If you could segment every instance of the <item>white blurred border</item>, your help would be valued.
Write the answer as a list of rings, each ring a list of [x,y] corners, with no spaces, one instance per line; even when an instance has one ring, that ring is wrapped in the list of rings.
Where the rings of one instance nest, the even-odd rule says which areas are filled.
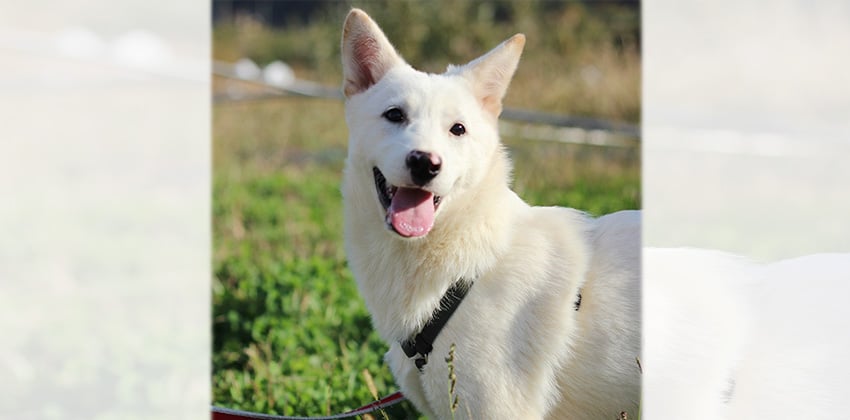
[[[0,418],[19,419],[184,419],[209,417],[209,326],[210,182],[209,111],[210,3],[206,1],[55,1],[21,2],[5,8],[0,17],[0,114],[3,124],[0,159],[0,345]]]
[[[846,335],[849,311],[845,301],[850,289],[850,115],[850,3],[840,0],[714,1],[646,0],[643,4],[643,202],[644,206],[643,313],[643,414],[645,418],[734,419],[828,419],[841,410],[848,394],[846,379],[850,372],[850,336]]]
[[[644,74],[643,84],[644,138],[643,182],[645,218],[644,242],[651,246],[687,246],[717,249],[764,261],[823,252],[850,251],[850,116],[850,3],[841,0],[713,1],[646,0],[643,4]]]

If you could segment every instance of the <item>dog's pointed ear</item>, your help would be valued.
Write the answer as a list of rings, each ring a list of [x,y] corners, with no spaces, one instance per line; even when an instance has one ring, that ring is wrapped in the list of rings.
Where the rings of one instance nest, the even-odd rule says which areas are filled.
[[[469,80],[473,87],[474,92],[484,108],[494,116],[498,117],[502,109],[502,99],[506,92],[512,77],[517,67],[525,42],[525,36],[521,34],[516,34],[486,54],[457,69],[462,76]]]
[[[365,90],[379,81],[389,69],[404,62],[395,50],[376,23],[362,10],[355,8],[349,12],[344,24],[341,48],[344,80],[343,93],[348,97]]]

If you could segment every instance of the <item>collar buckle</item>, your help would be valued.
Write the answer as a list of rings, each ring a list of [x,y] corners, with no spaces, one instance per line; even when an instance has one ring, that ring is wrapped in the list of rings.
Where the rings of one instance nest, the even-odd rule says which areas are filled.
[[[441,299],[438,307],[431,319],[428,321],[421,331],[410,338],[400,342],[401,347],[405,354],[409,358],[415,358],[414,362],[418,370],[421,372],[428,361],[428,356],[433,349],[433,343],[454,312],[467,294],[473,283],[471,282],[467,283],[460,279],[446,293]]]

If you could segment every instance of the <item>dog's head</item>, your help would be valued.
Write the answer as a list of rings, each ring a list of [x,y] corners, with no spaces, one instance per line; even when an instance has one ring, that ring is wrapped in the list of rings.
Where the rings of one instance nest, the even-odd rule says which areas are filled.
[[[357,188],[359,195],[369,190],[376,214],[394,232],[404,238],[422,237],[428,234],[442,211],[481,184],[500,147],[496,121],[502,109],[502,99],[517,65],[525,40],[522,34],[515,35],[485,55],[463,66],[450,66],[444,74],[429,74],[413,70],[397,53],[375,22],[360,9],[352,9],[343,27],[342,55],[346,101],[346,119],[350,133],[346,176],[374,184],[374,188]]]

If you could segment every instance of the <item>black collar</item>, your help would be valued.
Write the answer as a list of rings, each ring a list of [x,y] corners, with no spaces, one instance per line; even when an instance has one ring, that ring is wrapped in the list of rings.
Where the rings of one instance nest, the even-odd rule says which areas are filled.
[[[442,298],[436,311],[432,317],[418,334],[400,343],[405,354],[410,358],[416,357],[415,362],[417,367],[421,372],[427,362],[429,353],[432,351],[434,341],[464,298],[467,294],[472,285],[472,282],[467,283],[461,279],[452,286]]]

